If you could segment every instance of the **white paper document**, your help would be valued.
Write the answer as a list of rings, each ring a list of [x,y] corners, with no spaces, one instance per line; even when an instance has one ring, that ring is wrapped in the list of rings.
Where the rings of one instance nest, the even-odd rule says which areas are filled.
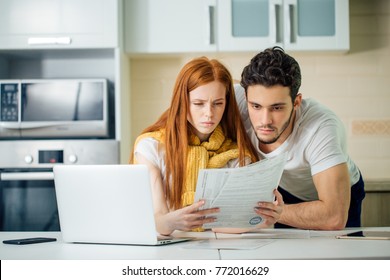
[[[292,228],[293,229],[285,228],[267,228],[263,229],[254,229],[254,230],[250,232],[242,233],[241,236],[243,238],[250,238],[271,239],[308,239],[311,237],[310,230],[304,230]],[[223,239],[223,235],[219,234],[218,237]]]
[[[214,214],[218,221],[208,224],[204,224],[203,228],[207,229],[217,227],[254,227],[262,223],[264,220],[253,211],[259,201],[265,201],[272,202],[275,198],[273,192],[278,186],[284,167],[287,158],[287,154],[282,154],[276,157],[262,160],[244,167],[234,168],[212,169],[200,169],[196,188],[195,201],[201,199],[205,199],[204,209],[215,207],[219,207],[221,212]]]

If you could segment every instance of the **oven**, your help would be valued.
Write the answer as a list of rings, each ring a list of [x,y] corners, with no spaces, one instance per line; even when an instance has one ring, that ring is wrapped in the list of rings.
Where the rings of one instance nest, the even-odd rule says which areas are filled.
[[[119,146],[118,141],[111,139],[81,139],[55,140],[34,140],[0,141],[0,231],[60,231],[52,168],[54,165],[65,164],[118,164],[119,152]]]

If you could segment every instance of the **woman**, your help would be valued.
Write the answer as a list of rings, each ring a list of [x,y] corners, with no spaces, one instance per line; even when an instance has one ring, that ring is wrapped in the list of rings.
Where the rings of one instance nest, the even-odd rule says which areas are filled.
[[[156,225],[157,230],[160,234],[169,235],[175,230],[187,231],[196,229],[207,223],[215,221],[213,214],[219,212],[218,208],[199,210],[205,201],[194,202],[195,187],[199,169],[204,168],[215,168],[243,166],[251,162],[259,161],[257,155],[244,129],[236,103],[233,86],[232,78],[228,70],[217,60],[210,60],[205,57],[201,57],[191,61],[184,66],[178,76],[174,88],[173,95],[169,109],[163,113],[156,123],[145,129],[137,140],[129,163],[146,164],[150,169]],[[255,212],[265,218],[264,226],[269,226],[274,224],[280,216],[283,202],[280,194],[276,191],[277,200],[273,203],[264,203],[265,206],[255,208]],[[221,230],[225,232],[242,232],[246,229]]]

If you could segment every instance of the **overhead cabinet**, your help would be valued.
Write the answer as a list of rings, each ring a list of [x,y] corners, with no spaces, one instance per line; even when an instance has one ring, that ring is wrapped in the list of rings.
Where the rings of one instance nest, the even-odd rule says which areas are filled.
[[[124,20],[125,22],[124,34],[126,50],[131,53],[175,53],[200,51],[204,52],[217,50],[215,34],[215,18],[216,0],[124,0],[125,12]]]
[[[130,53],[167,53],[217,51],[258,51],[271,46],[278,45],[288,50],[314,51],[319,50],[345,51],[349,49],[349,9],[348,0],[163,0],[126,0],[125,5],[125,41],[126,51]]]
[[[106,0],[4,0],[0,1],[0,49],[63,48],[106,48],[118,46],[118,1]]]
[[[262,49],[274,45],[278,45],[288,50],[341,50],[345,51],[349,49],[349,11],[348,0],[227,0],[220,0],[218,3],[218,49],[222,51],[250,51]]]
[[[109,136],[107,141],[114,141],[118,144],[121,139],[121,99],[126,93],[122,88],[122,58],[119,46],[119,32],[120,28],[122,0],[0,0],[0,80],[65,79],[102,79],[107,80],[109,125]]]

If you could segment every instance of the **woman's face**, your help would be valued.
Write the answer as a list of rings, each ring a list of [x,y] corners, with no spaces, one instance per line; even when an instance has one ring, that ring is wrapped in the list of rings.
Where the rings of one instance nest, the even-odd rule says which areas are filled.
[[[187,119],[194,129],[194,133],[203,141],[207,140],[211,134],[220,122],[226,107],[226,87],[220,82],[214,81],[198,87],[189,93],[189,109]]]

